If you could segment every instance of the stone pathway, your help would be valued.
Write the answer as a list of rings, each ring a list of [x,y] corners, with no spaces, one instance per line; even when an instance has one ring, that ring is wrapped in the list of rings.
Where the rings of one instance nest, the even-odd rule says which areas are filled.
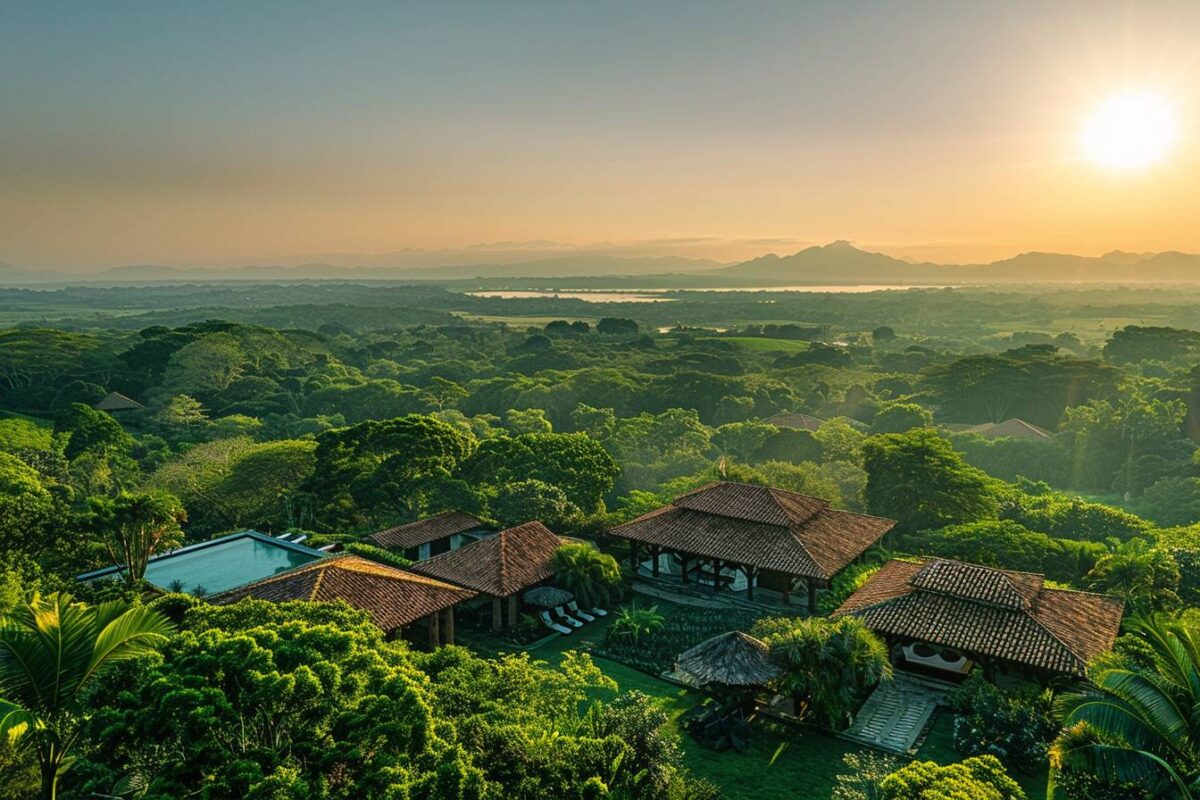
[[[890,681],[880,685],[862,707],[850,728],[842,736],[877,748],[899,753],[906,753],[912,750],[929,723],[937,706],[945,704],[947,691],[952,687],[939,681],[899,673]]]

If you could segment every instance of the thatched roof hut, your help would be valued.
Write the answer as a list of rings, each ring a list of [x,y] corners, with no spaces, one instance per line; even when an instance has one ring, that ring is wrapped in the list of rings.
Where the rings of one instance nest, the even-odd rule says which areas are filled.
[[[783,671],[769,659],[769,647],[762,641],[740,631],[731,631],[711,638],[679,655],[676,662],[677,669],[690,675],[702,684],[721,684],[727,686],[762,686],[780,675]]]

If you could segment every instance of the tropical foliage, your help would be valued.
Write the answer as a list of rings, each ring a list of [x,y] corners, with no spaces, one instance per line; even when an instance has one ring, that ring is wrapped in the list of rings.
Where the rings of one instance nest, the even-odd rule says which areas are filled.
[[[41,779],[41,798],[51,800],[58,796],[58,782],[72,763],[72,753],[88,720],[100,711],[86,694],[119,664],[142,656],[165,644],[173,628],[162,615],[152,610],[115,601],[92,607],[75,601],[70,595],[56,593],[44,597],[35,593],[29,601],[14,608],[0,624],[0,734],[34,749]]]

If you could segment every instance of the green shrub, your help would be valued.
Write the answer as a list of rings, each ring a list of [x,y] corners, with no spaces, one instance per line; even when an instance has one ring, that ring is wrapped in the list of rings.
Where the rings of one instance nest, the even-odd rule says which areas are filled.
[[[1108,550],[1101,543],[1057,538],[1029,530],[1012,520],[978,522],[921,531],[904,536],[899,543],[900,548],[917,555],[930,555],[1018,571],[1042,573],[1051,580],[1069,583],[1080,581]]]
[[[382,564],[402,569],[406,569],[412,566],[413,562],[396,553],[375,545],[364,542],[351,542],[344,545],[345,551]]]

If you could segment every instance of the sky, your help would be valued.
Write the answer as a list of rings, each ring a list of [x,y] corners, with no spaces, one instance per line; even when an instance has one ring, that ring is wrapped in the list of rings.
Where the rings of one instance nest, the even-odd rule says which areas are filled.
[[[276,263],[328,254],[525,247],[524,241],[733,260],[840,239],[909,258],[969,264],[1036,250],[1084,253],[1200,249],[1200,2],[800,2],[570,2],[169,2],[7,2],[0,3],[0,261],[47,270],[142,264]],[[1171,106],[1174,140],[1159,162],[1134,170],[1113,170],[1089,158],[1079,140],[1088,116],[1108,99],[1127,92],[1150,92]]]

